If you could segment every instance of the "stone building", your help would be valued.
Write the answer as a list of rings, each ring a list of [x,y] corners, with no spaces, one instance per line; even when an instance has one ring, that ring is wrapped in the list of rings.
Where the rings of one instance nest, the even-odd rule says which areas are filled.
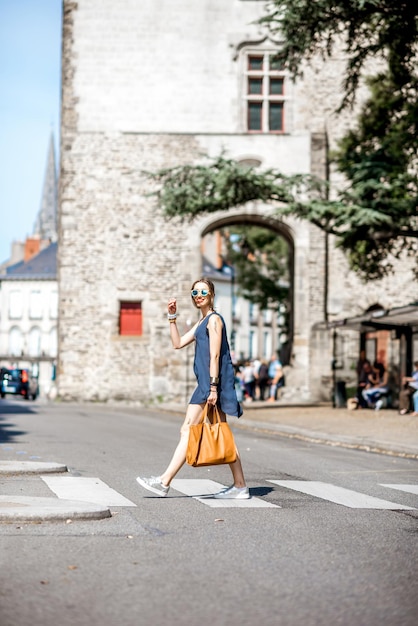
[[[291,365],[287,374],[287,392],[301,400],[329,397],[328,378],[332,354],[327,336],[313,332],[314,325],[323,321],[326,311],[330,319],[360,313],[377,303],[384,307],[399,306],[418,297],[406,263],[399,264],[396,281],[387,279],[365,287],[349,270],[344,256],[329,243],[329,260],[326,266],[326,242],[324,234],[311,224],[293,219],[277,219],[272,206],[257,202],[196,219],[192,224],[165,220],[152,194],[154,187],[146,173],[175,165],[202,162],[204,155],[218,156],[221,152],[239,161],[278,169],[286,174],[311,172],[325,177],[326,139],[332,148],[353,120],[353,111],[337,115],[344,59],[338,57],[325,63],[319,60],[307,67],[302,80],[293,82],[274,57],[280,48],[255,21],[263,14],[264,2],[253,0],[119,0],[64,0],[63,25],[61,150],[59,238],[59,344],[58,393],[63,399],[148,401],[183,397],[191,366],[187,355],[171,350],[165,305],[169,296],[177,295],[180,314],[179,325],[184,330],[196,314],[190,302],[189,287],[202,271],[201,241],[206,235],[231,224],[256,224],[270,228],[289,243],[292,309],[291,330]]]
[[[57,253],[57,243],[51,243],[50,245],[29,258],[6,268],[4,274],[0,274],[0,366],[8,368],[28,368],[33,376],[38,379],[40,396],[50,396],[53,389],[56,369],[57,344],[58,293],[56,259]],[[33,240],[27,239],[27,249]]]

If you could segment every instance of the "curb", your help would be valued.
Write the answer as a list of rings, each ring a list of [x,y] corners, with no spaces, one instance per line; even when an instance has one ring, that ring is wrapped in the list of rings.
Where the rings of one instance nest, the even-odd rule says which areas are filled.
[[[34,474],[38,474],[59,473],[68,472],[67,466],[62,464],[49,462],[38,462],[16,461],[0,461],[0,475]]]
[[[100,505],[90,503],[52,498],[13,496],[0,496],[0,522],[30,522],[80,520],[97,520],[111,517],[111,513],[109,509]]]
[[[47,497],[9,496],[0,496],[0,522],[34,522],[80,520],[98,520],[111,517],[111,513],[108,507],[93,503]],[[0,475],[5,476],[62,473],[68,472],[67,466],[63,464],[48,462],[4,461],[0,461]]]

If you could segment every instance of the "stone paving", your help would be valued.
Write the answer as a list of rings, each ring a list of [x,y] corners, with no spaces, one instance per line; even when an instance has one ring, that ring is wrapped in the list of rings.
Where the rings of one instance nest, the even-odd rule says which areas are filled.
[[[387,409],[376,411],[368,409],[352,410],[345,408],[334,408],[330,404],[316,405],[286,405],[279,402],[272,403],[260,402],[244,403],[244,416],[239,420],[239,425],[275,431],[283,435],[348,447],[352,447],[418,459],[418,417],[411,414],[401,415],[395,410]]]

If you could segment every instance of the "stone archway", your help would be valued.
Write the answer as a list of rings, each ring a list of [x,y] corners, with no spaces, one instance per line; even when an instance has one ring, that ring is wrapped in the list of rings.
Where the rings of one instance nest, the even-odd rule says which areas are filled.
[[[190,224],[185,235],[184,244],[187,250],[187,263],[182,264],[184,271],[189,275],[191,266],[196,268],[202,256],[197,244],[205,234],[228,224],[255,224],[270,228],[286,239],[291,250],[291,258],[292,290],[291,294],[292,308],[292,346],[291,363],[286,375],[287,384],[286,395],[294,401],[319,399],[321,395],[320,385],[314,374],[317,364],[328,357],[318,351],[312,341],[311,333],[313,325],[324,320],[325,268],[325,252],[324,233],[308,222],[287,216],[284,220],[274,214],[274,207],[260,202],[251,202],[244,206],[224,212],[215,213],[198,218]]]
[[[287,260],[289,277],[289,284],[288,307],[289,314],[287,339],[286,343],[287,353],[292,355],[293,347],[294,313],[293,293],[294,277],[294,239],[291,230],[287,224],[280,220],[272,218],[268,216],[255,213],[251,214],[246,213],[244,214],[236,214],[219,217],[204,227],[201,233],[201,238],[203,239],[210,234],[230,226],[258,226],[272,231],[285,240],[288,250],[288,256]],[[276,342],[273,341],[273,347],[275,353],[277,349]],[[273,352],[273,350],[270,355],[262,355],[269,358]],[[261,356],[259,348],[257,356]],[[286,357],[285,362],[287,363],[289,359]]]

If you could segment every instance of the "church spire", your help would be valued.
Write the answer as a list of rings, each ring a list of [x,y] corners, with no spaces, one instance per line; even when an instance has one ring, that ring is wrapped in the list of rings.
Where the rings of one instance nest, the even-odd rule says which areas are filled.
[[[57,207],[58,189],[54,141],[53,131],[51,134],[49,144],[48,154],[40,209],[35,222],[33,234],[38,236],[42,239],[49,239],[53,242],[57,241]]]

